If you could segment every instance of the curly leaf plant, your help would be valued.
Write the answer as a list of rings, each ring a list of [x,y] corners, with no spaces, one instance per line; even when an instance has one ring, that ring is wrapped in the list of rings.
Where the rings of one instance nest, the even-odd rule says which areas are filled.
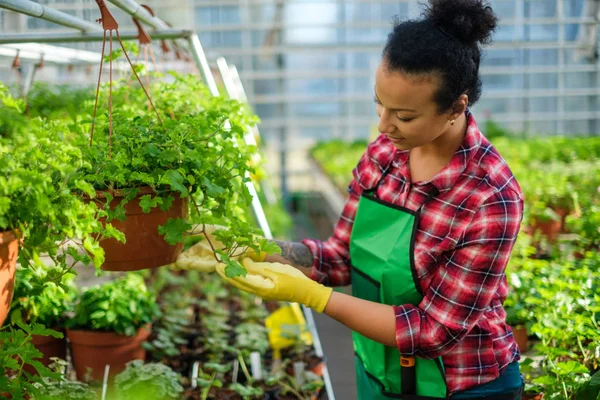
[[[189,218],[171,219],[158,229],[166,242],[173,245],[184,241],[187,235],[204,234],[204,224],[220,224],[230,228],[218,232],[217,237],[226,247],[224,251],[215,251],[215,257],[226,264],[230,276],[245,275],[246,271],[233,256],[241,249],[251,248],[255,251],[278,251],[265,240],[258,241],[255,237],[256,229],[250,225],[243,214],[251,204],[251,197],[246,187],[247,177],[253,170],[250,161],[257,148],[245,144],[243,138],[246,128],[256,122],[239,102],[212,96],[210,92],[196,77],[173,74],[150,85],[149,90],[162,122],[149,110],[142,89],[137,85],[130,86],[125,82],[113,82],[113,93],[112,136],[109,131],[111,119],[106,110],[99,110],[91,146],[83,145],[84,157],[90,163],[85,167],[86,178],[96,190],[108,192],[106,209],[110,219],[125,220],[124,205],[139,193],[140,188],[151,187],[152,193],[141,196],[140,205],[145,213],[157,207],[168,211],[176,196],[190,199]],[[126,195],[119,206],[112,210],[107,209],[112,197],[109,192],[122,189]],[[108,91],[105,86],[100,92],[103,104]]]
[[[99,221],[100,212],[94,204],[87,203],[76,193],[82,191],[90,192],[94,189],[83,179],[79,170],[85,166],[81,151],[72,141],[78,136],[71,132],[67,126],[60,122],[48,122],[38,118],[29,121],[28,126],[21,134],[0,138],[0,231],[15,231],[22,239],[19,255],[20,265],[36,269],[44,265],[43,257],[59,268],[51,269],[42,279],[35,275],[36,285],[51,281],[59,285],[62,277],[78,262],[88,264],[93,261],[96,266],[102,265],[104,253],[96,240],[103,237],[119,237],[121,232],[105,231]],[[0,99],[4,107],[11,107],[19,112],[23,111],[23,103],[10,97],[6,88],[0,84]]]

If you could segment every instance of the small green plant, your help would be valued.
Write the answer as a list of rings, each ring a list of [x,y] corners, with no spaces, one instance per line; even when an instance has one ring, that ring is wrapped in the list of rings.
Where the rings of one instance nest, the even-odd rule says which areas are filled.
[[[255,387],[247,385],[243,385],[238,383],[234,383],[229,386],[229,389],[234,391],[240,395],[244,400],[248,400],[259,397],[264,395],[264,390],[259,387]]]
[[[83,292],[75,309],[75,315],[66,325],[71,329],[77,329],[112,332],[122,335],[131,336],[135,335],[138,329],[152,323],[159,313],[154,295],[148,291],[141,276],[131,273],[121,278],[90,288]]]
[[[9,393],[12,399],[21,400],[34,396],[40,396],[45,385],[44,378],[57,380],[60,376],[43,365],[40,361],[43,355],[40,351],[35,348],[31,342],[33,335],[50,336],[57,338],[63,338],[62,334],[46,328],[39,324],[28,325],[18,321],[16,327],[8,325],[0,329],[0,342],[2,346],[0,350],[0,368],[3,372],[0,376],[0,386],[2,393]],[[34,367],[39,375],[31,375],[22,368],[27,364]]]
[[[270,347],[270,346],[267,334],[267,330],[263,325],[255,323],[243,323],[235,326],[236,340],[236,346],[241,350],[247,351],[248,353],[256,351],[262,354],[266,353]]]
[[[51,370],[59,375],[57,379],[43,378],[42,383],[36,383],[35,386],[39,388],[42,392],[41,396],[36,396],[36,400],[55,400],[59,399],[63,400],[93,400],[97,399],[97,392],[86,383],[70,380],[65,377],[65,373],[70,363],[53,357],[53,363],[48,366]]]
[[[74,310],[74,301],[77,294],[77,288],[74,283],[74,274],[65,274],[58,283],[46,278],[57,267],[51,266],[40,266],[36,270],[22,267],[17,267],[13,299],[10,311],[10,319],[13,324],[17,321],[24,321],[28,323],[36,323],[56,329],[64,327],[67,312]],[[45,282],[41,285],[34,284],[35,282]]]
[[[198,385],[202,388],[200,395],[200,400],[205,400],[207,399],[212,388],[222,388],[225,374],[231,370],[231,364],[221,364],[212,362],[204,364],[203,369],[200,369],[196,381]]]
[[[178,399],[180,395],[184,390],[180,383],[181,376],[164,364],[152,363],[145,364],[140,360],[136,360],[129,363],[124,371],[115,376],[116,400],[159,400]]]

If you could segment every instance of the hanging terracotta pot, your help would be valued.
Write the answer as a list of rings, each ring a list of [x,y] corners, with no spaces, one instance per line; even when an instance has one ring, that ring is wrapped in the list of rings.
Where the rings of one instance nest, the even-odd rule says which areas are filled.
[[[565,221],[567,216],[569,215],[569,210],[564,209],[560,208],[553,208],[553,210],[561,218],[558,220],[551,219],[543,220],[538,218],[534,218],[531,228],[531,233],[535,235],[536,231],[537,232],[546,237],[549,242],[555,242],[560,234],[564,232]]]
[[[48,366],[53,362],[50,358],[56,357],[65,360],[66,358],[66,338],[64,337],[60,339],[49,336],[32,335],[32,344],[44,355],[41,361],[43,365]],[[37,374],[36,370],[30,364],[26,364],[23,369],[31,374]],[[62,329],[53,329],[55,330],[64,333]]]
[[[518,327],[512,328],[513,336],[518,346],[521,353],[527,352],[528,348],[528,332],[526,327],[524,326],[520,326]]]
[[[13,231],[8,231],[4,232],[0,232],[0,326],[3,324],[8,314],[12,300],[15,281],[16,264],[18,256],[19,244],[19,240]]]
[[[159,267],[173,263],[181,252],[184,244],[169,245],[158,232],[158,227],[165,224],[169,219],[187,218],[188,212],[189,198],[183,199],[173,192],[175,198],[170,209],[164,212],[158,207],[154,208],[148,213],[144,213],[139,204],[141,196],[155,193],[150,187],[142,187],[135,198],[125,205],[126,217],[125,221],[114,220],[110,222],[114,227],[126,235],[126,244],[113,239],[102,240],[99,245],[105,250],[105,261],[101,269],[109,271],[132,271]],[[110,192],[114,197],[110,205],[112,210],[123,200],[123,191]],[[97,202],[105,201],[106,197],[105,192],[97,192]]]
[[[86,374],[87,368],[91,368],[91,376],[93,380],[102,381],[106,365],[110,364],[110,377],[124,370],[128,362],[139,359],[144,360],[146,356],[146,352],[141,344],[150,336],[150,327],[145,328],[140,328],[135,336],[127,336],[119,335],[113,332],[104,332],[73,330],[67,329],[67,337],[71,343],[73,364],[79,380],[83,380]]]

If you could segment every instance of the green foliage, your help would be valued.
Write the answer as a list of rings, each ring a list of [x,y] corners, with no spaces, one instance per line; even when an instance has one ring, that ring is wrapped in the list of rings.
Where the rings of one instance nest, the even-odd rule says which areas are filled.
[[[71,329],[92,330],[96,331],[113,332],[122,335],[131,336],[135,335],[138,329],[152,323],[159,313],[155,296],[148,291],[141,276],[131,273],[125,276],[98,286],[90,288],[83,292],[75,309],[75,316],[67,322],[67,326]]]
[[[16,400],[22,400],[32,396],[40,396],[42,391],[40,387],[45,386],[44,379],[58,379],[60,375],[53,372],[41,363],[42,353],[34,347],[31,341],[32,335],[51,336],[58,338],[64,337],[61,333],[47,329],[42,325],[37,324],[29,325],[19,322],[16,327],[6,326],[0,329],[0,342],[2,346],[0,350],[0,368],[3,372],[0,376],[0,393],[7,392]],[[27,364],[34,367],[39,375],[31,375],[22,368]]]
[[[64,123],[56,122],[46,122],[40,119],[30,120],[26,130],[20,134],[0,139],[0,231],[16,231],[24,238],[19,255],[20,264],[32,268],[42,266],[41,255],[47,255],[59,268],[45,278],[58,282],[76,261],[88,264],[93,261],[98,267],[103,261],[104,254],[97,244],[96,238],[101,238],[104,233],[102,226],[98,219],[100,215],[95,205],[85,201],[77,192],[90,191],[92,187],[79,175],[79,169],[85,164],[80,149],[71,144],[72,134]],[[66,253],[73,257],[73,261],[68,265]],[[58,243],[63,244],[68,243],[61,252]],[[80,251],[84,247],[89,253]],[[0,92],[4,89],[0,85]],[[4,104],[8,103],[5,97]]]
[[[10,311],[10,320],[14,323],[18,321],[24,321],[28,323],[36,323],[51,327],[55,329],[64,327],[67,312],[72,311],[74,307],[74,301],[77,291],[72,274],[65,274],[57,283],[52,279],[52,275],[61,273],[56,267],[48,266],[34,268],[25,268],[18,266],[16,274],[13,301]],[[43,281],[42,285],[35,284]]]
[[[50,120],[76,120],[81,113],[81,105],[93,97],[93,92],[91,87],[76,88],[71,85],[52,85],[42,82],[35,82],[27,95],[26,104],[26,114],[31,118],[39,117]]]
[[[184,388],[180,384],[180,376],[170,368],[164,364],[152,363],[145,364],[140,360],[136,360],[129,363],[124,371],[119,374],[115,377],[116,395],[116,400],[149,400],[178,399]]]
[[[262,388],[239,384],[240,383],[234,383],[229,386],[229,389],[234,391],[240,395],[245,400],[254,398],[258,396],[262,396],[264,394],[264,390]]]
[[[72,381],[66,378],[65,373],[69,365],[67,361],[54,358],[52,364],[48,367],[60,376],[54,379],[48,378],[42,378],[42,382],[33,384],[41,390],[41,394],[36,396],[34,400],[96,400],[98,397],[96,390],[92,389],[88,384],[76,381]]]
[[[0,84],[0,138],[18,135],[22,133],[25,130],[28,123],[27,119],[23,114],[25,106],[24,102],[13,98],[6,87]]]
[[[342,193],[346,193],[347,188],[352,178],[352,172],[355,167],[367,148],[368,144],[366,141],[362,140],[355,141],[351,143],[336,139],[328,142],[320,142],[310,151],[311,155],[331,179],[336,186]]]

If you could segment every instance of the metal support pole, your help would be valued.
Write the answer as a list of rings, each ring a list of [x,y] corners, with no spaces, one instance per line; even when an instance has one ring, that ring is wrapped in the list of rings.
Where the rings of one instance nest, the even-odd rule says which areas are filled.
[[[62,12],[28,0],[0,0],[0,7],[9,10],[42,19],[85,32],[89,32],[102,31],[101,27],[98,25],[73,16],[69,14]]]
[[[231,77],[237,90],[238,100],[248,104],[248,99],[242,82],[237,69],[234,64],[229,67]],[[268,204],[275,204],[277,201],[277,196],[270,181],[266,178],[263,182],[263,190]],[[252,130],[252,134],[256,137],[261,138],[260,132],[258,126],[254,125]]]
[[[136,2],[132,0],[107,0],[129,14],[133,17],[150,26],[156,30],[169,29],[169,26],[163,21],[159,18],[151,15],[147,10]],[[154,35],[151,36],[154,38]]]
[[[191,52],[195,63],[198,69],[201,73],[212,94],[215,96],[219,96],[219,91],[215,80],[212,74],[207,58],[197,34],[193,33],[187,37]]]
[[[27,33],[17,34],[0,35],[0,44],[37,43],[62,43],[103,41],[104,33],[101,31],[92,33],[73,33],[69,32],[53,33],[39,33],[31,34]],[[186,38],[193,34],[193,31],[185,30],[170,29],[152,32],[152,38],[159,39],[171,39]],[[137,40],[139,35],[138,31],[128,31],[119,33],[123,40]]]
[[[206,56],[199,39],[196,34],[193,34],[188,37],[188,41],[195,62],[198,69],[201,73],[212,94],[215,96],[219,96],[219,91]],[[273,237],[263,208],[258,197],[258,194],[251,180],[245,183],[252,198],[252,206],[254,214],[265,238],[271,240]]]

